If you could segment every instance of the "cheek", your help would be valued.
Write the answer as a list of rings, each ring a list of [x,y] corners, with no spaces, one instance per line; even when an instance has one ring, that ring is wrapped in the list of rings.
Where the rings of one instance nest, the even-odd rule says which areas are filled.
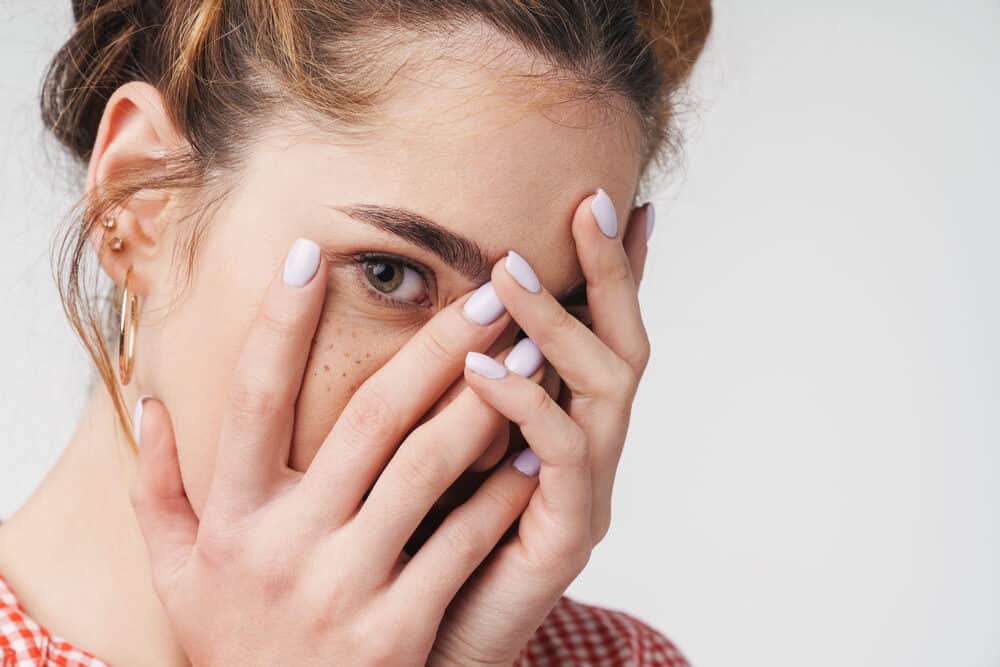
[[[361,315],[340,315],[327,312],[323,316],[314,339],[295,410],[295,423],[289,463],[291,468],[302,471],[306,469],[351,397],[365,380],[380,367],[412,336],[412,332],[388,329],[385,324]]]

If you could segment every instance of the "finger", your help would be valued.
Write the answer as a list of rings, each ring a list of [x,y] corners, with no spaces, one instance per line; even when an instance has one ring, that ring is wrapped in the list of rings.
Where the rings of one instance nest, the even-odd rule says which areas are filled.
[[[394,562],[408,540],[435,503],[492,442],[499,429],[505,428],[508,421],[467,386],[457,398],[436,416],[413,431],[399,448],[382,473],[359,511],[355,520],[368,541],[366,552],[388,554]],[[500,355],[502,363],[482,354],[476,354],[474,358],[488,359],[492,367],[519,374],[530,383],[541,381],[543,359],[536,345],[530,339],[523,339],[511,350]]]
[[[486,349],[508,325],[510,321],[490,282],[466,297],[441,310],[409,340],[388,362],[369,377],[351,398],[304,475],[297,492],[305,495],[303,506],[310,508],[318,522],[340,524],[352,515],[405,436],[461,373],[465,352]]]
[[[655,224],[655,211],[654,204],[650,201],[643,206],[633,209],[630,215],[630,221],[623,243],[637,289],[641,283],[648,254],[648,242]]]
[[[649,353],[649,344],[640,311],[637,292],[637,286],[626,250],[618,236],[620,232],[615,206],[605,191],[599,188],[595,195],[584,200],[576,211],[572,225],[572,230],[587,289],[587,301],[593,324],[593,331],[602,341],[631,367],[637,376],[641,376],[647,364]],[[633,244],[637,234],[644,231],[633,224],[629,226]]]
[[[158,591],[168,591],[175,576],[186,562],[194,544],[198,526],[198,520],[187,498],[182,481],[170,417],[161,401],[147,397],[137,402],[133,427],[140,435],[136,438],[138,445],[138,463],[136,476],[131,489],[130,498],[149,553],[153,579]]]
[[[537,485],[537,477],[529,467],[526,474],[512,465],[518,455],[511,455],[483,482],[470,499],[452,511],[433,534],[404,566],[394,584],[390,595],[396,595],[402,604],[411,605],[416,601],[435,613],[442,613],[476,569],[489,554],[527,505]]]
[[[489,358],[470,354],[470,360],[466,369],[466,381],[479,397],[507,418],[518,425],[530,449],[524,452],[520,461],[540,465],[540,500],[546,511],[557,520],[560,529],[574,535],[583,531],[589,533],[591,501],[590,453],[586,436],[577,423],[554,401],[545,388],[514,373],[500,374]]]
[[[597,335],[575,317],[542,286],[528,261],[511,250],[506,257],[494,266],[492,274],[496,290],[511,315],[524,331],[540,348],[545,357],[576,396],[620,399],[621,395],[629,393],[632,372],[624,361],[613,352]]]
[[[318,244],[306,239],[297,239],[289,251],[283,265],[271,282],[245,340],[232,377],[220,433],[220,441],[210,496],[212,502],[239,512],[248,511],[261,503],[287,473],[287,462],[294,417],[294,408],[325,296],[327,268]]]

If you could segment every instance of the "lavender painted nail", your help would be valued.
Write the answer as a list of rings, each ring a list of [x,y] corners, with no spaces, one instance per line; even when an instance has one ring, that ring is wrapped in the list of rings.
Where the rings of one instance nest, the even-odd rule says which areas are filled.
[[[491,357],[487,355],[476,352],[468,352],[465,361],[465,365],[473,372],[484,377],[491,379],[499,379],[507,376],[507,369],[501,364]]]
[[[491,282],[487,282],[479,288],[469,297],[463,307],[463,312],[467,318],[477,324],[485,326],[493,322],[505,312],[505,308],[497,295]]]
[[[614,238],[617,236],[618,226],[617,214],[612,201],[608,195],[602,188],[597,188],[597,196],[591,201],[591,209],[598,226],[604,235],[610,238]]]
[[[520,255],[511,249],[506,256],[505,267],[509,274],[525,289],[533,293],[537,293],[541,291],[541,285],[537,276],[527,261]]]
[[[542,365],[544,358],[538,346],[529,338],[524,338],[516,344],[506,358],[504,363],[508,370],[523,377],[529,377],[535,373]]]
[[[526,476],[533,477],[537,475],[540,469],[541,462],[535,453],[530,448],[524,450],[514,459],[512,464],[514,468]]]
[[[308,284],[317,271],[320,260],[320,248],[316,243],[308,239],[298,238],[293,244],[286,258],[283,273],[283,279],[286,285],[293,287],[302,287]]]

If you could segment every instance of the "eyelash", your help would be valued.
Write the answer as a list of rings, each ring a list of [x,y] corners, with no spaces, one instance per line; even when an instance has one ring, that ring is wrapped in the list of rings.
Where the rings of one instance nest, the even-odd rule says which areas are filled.
[[[397,255],[382,253],[359,253],[353,257],[356,269],[355,273],[363,289],[371,298],[390,307],[402,310],[409,310],[430,308],[433,304],[425,305],[393,298],[380,293],[372,287],[365,276],[364,267],[365,263],[382,261],[396,263],[416,271],[424,282],[428,296],[434,292],[435,284],[432,274],[424,267]]]

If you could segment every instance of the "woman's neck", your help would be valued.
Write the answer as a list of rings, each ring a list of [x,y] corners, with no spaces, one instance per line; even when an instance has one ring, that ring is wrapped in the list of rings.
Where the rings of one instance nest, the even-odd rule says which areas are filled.
[[[135,457],[121,429],[106,390],[99,382],[92,392],[80,422],[66,450],[31,497],[14,516],[0,525],[0,575],[4,576],[29,615],[55,635],[113,665],[187,665],[151,584],[146,549],[128,498],[135,468]]]

